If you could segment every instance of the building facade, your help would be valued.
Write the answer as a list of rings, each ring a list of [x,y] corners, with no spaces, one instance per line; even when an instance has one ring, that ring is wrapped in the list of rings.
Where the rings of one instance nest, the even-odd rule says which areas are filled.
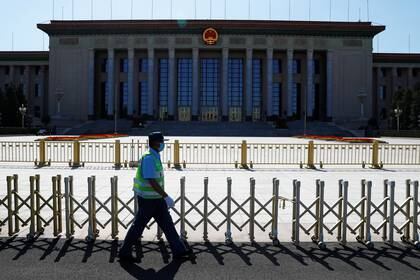
[[[29,115],[36,120],[40,121],[43,117],[48,115],[48,89],[49,65],[48,52],[0,52],[0,88],[4,90],[9,86],[20,87],[28,103],[28,115]]]
[[[394,94],[401,89],[420,89],[420,54],[382,53],[378,53],[373,55],[373,90],[372,94],[373,98],[373,116],[380,122],[382,127],[392,126],[390,122],[395,115],[392,111],[393,111],[392,103]]]
[[[405,61],[395,66],[388,65],[384,54],[372,55],[372,41],[375,35],[383,31],[386,27],[374,25],[368,22],[329,22],[201,20],[185,21],[159,20],[114,21],[53,21],[47,24],[39,24],[38,28],[49,34],[50,48],[43,68],[48,81],[44,86],[46,100],[41,110],[57,120],[85,121],[91,119],[113,118],[115,113],[120,118],[139,116],[154,119],[186,121],[269,121],[277,119],[301,119],[305,117],[315,120],[345,122],[360,122],[379,115],[382,104],[378,97],[378,69],[410,68],[413,85],[420,68],[418,64],[405,65]],[[5,79],[0,70],[0,83]],[[20,67],[9,64],[0,67]]]

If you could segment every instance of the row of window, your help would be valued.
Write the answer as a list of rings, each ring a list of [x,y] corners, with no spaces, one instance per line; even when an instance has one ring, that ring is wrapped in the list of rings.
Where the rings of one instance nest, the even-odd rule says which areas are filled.
[[[148,58],[143,58],[138,60],[138,72],[142,73],[148,71]],[[273,59],[273,74],[280,74],[283,72],[282,67],[282,59]],[[119,64],[119,71],[122,73],[128,73],[128,59],[122,57]],[[301,59],[294,59],[292,68],[294,74],[301,74]],[[320,61],[317,59],[313,59],[313,73],[320,74]],[[101,70],[105,74],[108,70],[108,59],[102,59]],[[177,61],[185,59],[181,58]],[[230,61],[233,59],[229,59]],[[243,59],[236,59],[239,60]]]
[[[387,77],[389,71],[391,71],[391,68],[380,68],[380,77],[383,77],[381,78]],[[397,77],[402,77],[405,69],[407,72],[407,68],[396,68],[396,71]],[[415,68],[417,69],[412,69],[412,76],[415,77],[416,77],[420,76],[420,69],[419,69]]]
[[[34,86],[34,97],[39,97],[43,94],[42,93],[40,89],[40,84],[36,83]],[[9,86],[9,84],[7,83],[4,84],[4,89],[6,90]],[[24,84],[22,83],[18,86],[23,89],[24,88]]]
[[[139,106],[138,110],[140,113],[147,114],[148,112],[148,85],[147,81],[140,81],[138,90],[139,96]],[[128,82],[120,82],[120,92],[119,97],[120,111],[124,117],[126,116],[128,111]],[[101,82],[101,94],[103,98],[103,102],[102,115],[106,115],[107,109],[109,105],[110,101],[109,89],[108,82]]]
[[[24,75],[25,73],[25,66],[16,66],[17,70],[20,75]],[[6,76],[10,75],[11,69],[11,67],[9,66],[5,66],[4,69],[4,73]],[[38,76],[41,70],[41,66],[35,66],[35,74]]]
[[[273,59],[273,73],[276,74],[281,74],[283,73],[282,64],[282,60],[280,59]],[[294,59],[293,61],[292,68],[293,74],[301,74],[301,60],[299,59]],[[314,59],[312,64],[313,70],[312,68],[312,73],[319,75],[321,71],[320,65],[320,61],[318,59]]]
[[[148,70],[148,60],[147,58],[143,58],[138,60],[138,72],[143,73],[147,72]],[[120,59],[119,67],[119,71],[122,73],[128,73],[128,59],[124,58],[125,59]],[[101,72],[103,73],[107,73],[108,71],[109,65],[107,57],[101,60]]]
[[[215,107],[219,106],[220,81],[220,60],[216,58],[206,58],[201,60],[200,101],[201,107]],[[230,58],[228,62],[228,103],[229,107],[242,107],[243,89],[243,59]],[[191,106],[192,100],[192,59],[188,58],[178,59],[178,74],[177,78],[178,106]],[[263,84],[262,65],[262,59],[252,59],[252,107],[257,108],[262,108],[262,88]],[[168,59],[158,59],[158,68],[159,78],[158,82],[159,102],[160,107],[168,106],[169,84],[169,63]],[[281,109],[282,83],[273,83],[272,90],[272,110],[274,115],[281,115]],[[139,86],[140,106],[139,111],[143,113],[148,113],[148,88],[147,81],[140,81]],[[299,96],[302,86],[298,83],[294,83],[291,96],[292,113],[298,113]],[[121,110],[126,110],[128,99],[128,88],[127,83],[123,82],[120,92],[124,93],[120,97],[122,106]],[[106,86],[105,103],[108,104],[108,89]]]

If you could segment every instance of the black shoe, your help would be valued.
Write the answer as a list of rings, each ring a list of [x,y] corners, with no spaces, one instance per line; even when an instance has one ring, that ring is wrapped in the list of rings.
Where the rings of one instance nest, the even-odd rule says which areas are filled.
[[[190,257],[193,252],[191,249],[187,249],[187,250],[183,252],[178,254],[174,254],[173,257],[173,259],[178,260],[187,259],[185,258],[190,258]]]
[[[120,262],[136,262],[136,258],[131,255],[118,255]]]

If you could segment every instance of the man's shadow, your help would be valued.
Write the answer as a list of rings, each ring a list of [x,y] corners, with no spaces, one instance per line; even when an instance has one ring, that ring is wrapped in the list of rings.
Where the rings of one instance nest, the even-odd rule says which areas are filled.
[[[147,269],[143,269],[140,265],[130,262],[120,262],[120,266],[132,276],[138,279],[160,279],[158,280],[174,279],[174,278],[180,267],[184,262],[189,261],[186,259],[182,260],[173,260],[168,264],[158,271],[151,268]]]

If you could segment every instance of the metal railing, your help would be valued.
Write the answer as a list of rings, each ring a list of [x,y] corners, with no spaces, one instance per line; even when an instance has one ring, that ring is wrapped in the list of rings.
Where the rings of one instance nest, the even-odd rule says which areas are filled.
[[[420,145],[412,144],[408,145],[398,144],[381,144],[376,141],[371,144],[314,144],[313,140],[305,144],[263,144],[249,143],[245,140],[240,143],[181,143],[176,139],[173,143],[168,143],[161,155],[162,162],[171,167],[184,167],[198,164],[205,165],[234,165],[235,167],[252,168],[256,165],[262,166],[267,165],[293,165],[306,166],[310,168],[321,167],[328,165],[358,165],[364,167],[368,165],[374,168],[381,168],[385,165],[420,165]],[[122,143],[118,140],[111,142],[86,142],[72,141],[51,142],[42,140],[38,142],[0,142],[0,162],[33,162],[40,167],[53,163],[67,163],[71,166],[76,167],[86,164],[112,164],[116,167],[133,167],[148,149],[147,143],[138,142]]]
[[[39,153],[39,142],[26,142],[6,141],[4,142],[0,142],[0,162],[35,162]]]
[[[383,199],[372,199],[372,181],[361,180],[361,198],[349,197],[349,182],[339,179],[337,199],[325,198],[325,182],[317,180],[315,186],[315,199],[303,200],[302,196],[301,181],[293,180],[293,197],[287,198],[280,195],[280,181],[273,177],[271,194],[256,192],[256,179],[249,178],[249,195],[238,197],[232,196],[233,182],[229,176],[226,181],[226,196],[209,191],[209,178],[205,177],[203,181],[202,195],[189,196],[186,187],[186,178],[182,177],[179,184],[180,196],[175,199],[175,207],[172,211],[175,225],[179,227],[180,237],[187,239],[189,230],[202,232],[203,240],[209,240],[209,231],[224,231],[225,243],[232,243],[234,239],[234,232],[248,231],[249,241],[254,241],[257,234],[269,231],[267,239],[271,239],[275,246],[279,244],[279,230],[285,231],[289,227],[279,227],[279,211],[286,210],[282,215],[283,223],[287,220],[292,224],[291,240],[297,245],[300,241],[300,232],[311,235],[311,239],[321,248],[325,248],[326,244],[324,237],[325,233],[332,235],[342,244],[348,242],[350,234],[355,236],[355,240],[364,244],[369,248],[373,247],[372,234],[379,235],[384,242],[393,243],[395,233],[400,234],[403,241],[420,249],[419,234],[419,225],[420,205],[418,193],[419,185],[418,181],[405,180],[405,197],[395,197],[395,181],[385,180],[383,184]],[[118,238],[120,227],[127,229],[132,223],[138,207],[134,194],[128,197],[122,197],[118,190],[118,176],[110,177],[110,193],[101,188],[100,194],[96,193],[96,176],[87,177],[88,195],[75,195],[72,176],[63,178],[59,175],[51,178],[51,192],[40,191],[40,175],[30,176],[30,194],[20,189],[18,175],[7,176],[7,194],[0,201],[0,233],[5,226],[9,236],[17,234],[26,227],[30,228],[27,239],[32,239],[42,234],[47,226],[52,226],[54,237],[64,232],[67,238],[71,238],[77,230],[87,233],[86,241],[94,241],[103,229],[111,229],[111,238]],[[156,230],[156,237],[161,240],[162,232],[156,225],[154,220],[145,227],[149,230]],[[64,193],[61,191],[64,180]],[[306,187],[305,192],[313,191]]]

